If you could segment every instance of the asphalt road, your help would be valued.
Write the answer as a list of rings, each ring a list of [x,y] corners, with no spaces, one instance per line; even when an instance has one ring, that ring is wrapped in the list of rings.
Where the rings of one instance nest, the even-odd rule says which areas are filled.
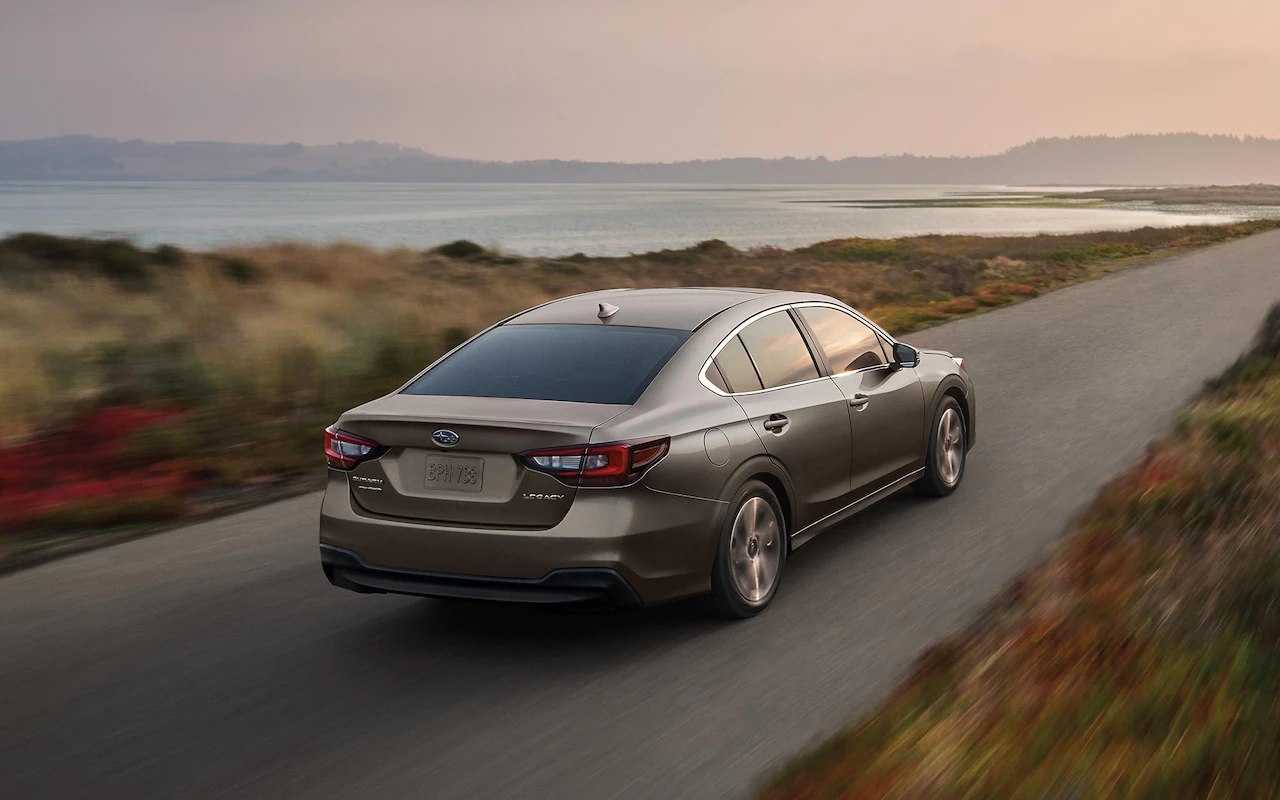
[[[712,798],[747,794],[782,759],[870,707],[929,643],[963,625],[1017,572],[1034,561],[1102,482],[1136,457],[1205,379],[1220,372],[1247,344],[1267,305],[1280,298],[1280,233],[1271,233],[1067,289],[1027,303],[907,337],[966,355],[979,388],[979,439],[962,488],[949,499],[928,502],[903,493],[796,552],[775,605],[761,617],[736,625],[704,619],[686,604],[615,616],[564,616],[523,609],[351,594],[329,587],[318,568],[315,531],[318,497],[309,496],[68,559],[0,579],[0,797],[475,798]]]

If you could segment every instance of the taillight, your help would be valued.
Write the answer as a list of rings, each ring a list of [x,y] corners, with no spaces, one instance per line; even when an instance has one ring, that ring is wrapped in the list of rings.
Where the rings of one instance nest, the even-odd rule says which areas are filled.
[[[351,470],[361,462],[382,455],[383,448],[376,442],[342,431],[332,426],[325,429],[325,456],[329,467],[341,470]]]
[[[630,484],[640,479],[647,470],[668,452],[670,445],[669,436],[650,439],[529,451],[519,455],[520,461],[528,468],[552,475],[562,482],[574,486],[617,486]]]
[[[963,357],[952,356],[952,359],[957,365],[961,370],[967,371],[966,365]]]

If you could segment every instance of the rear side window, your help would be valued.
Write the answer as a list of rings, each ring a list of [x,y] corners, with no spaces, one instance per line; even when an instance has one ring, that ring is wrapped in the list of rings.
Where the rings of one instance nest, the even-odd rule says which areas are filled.
[[[878,335],[867,325],[847,313],[829,307],[809,306],[798,308],[799,312],[817,340],[833,370],[837,374],[887,364]]]
[[[707,380],[714,386],[722,392],[729,393],[731,390],[728,385],[715,362],[714,361],[707,366],[704,374]]]
[[[727,391],[736,392],[756,391],[763,388],[755,368],[742,343],[738,337],[734,337],[726,343],[715,358],[715,363],[728,385]]]
[[[482,334],[418,378],[403,391],[408,394],[533,399],[610,404],[633,404],[669,359],[691,335],[689,331],[623,326],[560,324],[503,325]]]
[[[812,379],[819,377],[818,369],[795,323],[786,311],[780,311],[768,315],[747,326],[741,333],[740,337],[756,369],[764,388],[773,388]]]

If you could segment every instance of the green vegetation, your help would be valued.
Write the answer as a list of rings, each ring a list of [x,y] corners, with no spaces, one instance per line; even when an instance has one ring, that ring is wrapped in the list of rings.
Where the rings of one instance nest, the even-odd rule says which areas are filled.
[[[1001,194],[986,192],[967,193],[939,198],[911,198],[865,199],[861,198],[787,201],[799,204],[817,204],[851,208],[872,209],[930,208],[1100,208],[1106,205],[1103,200],[1090,196],[1069,194],[1051,195],[1035,192],[1012,192]]]
[[[869,718],[831,738],[781,771],[764,794],[776,800],[835,798],[1183,798],[1280,796],[1280,490],[1280,312],[1278,305],[1268,317],[1253,353],[1241,360],[1185,411],[1174,432],[1154,445],[1144,461],[1104,490],[1052,558],[1015,582],[971,630],[930,650],[909,679]]]
[[[1112,189],[1083,192],[1056,194],[1051,196],[1063,200],[1093,200],[1113,202],[1140,202],[1171,205],[1221,204],[1256,206],[1280,206],[1280,186],[1265,184],[1250,184],[1248,185],[1152,188],[1144,189]]]
[[[456,259],[469,259],[484,255],[486,251],[484,247],[468,240],[457,240],[437,247],[434,252],[446,257]]]
[[[771,248],[740,251],[721,241],[621,258],[521,258],[460,241],[426,252],[404,249],[380,251],[349,244],[320,246],[286,243],[195,253],[164,245],[149,249],[124,241],[19,234],[0,243],[0,460],[15,467],[0,479],[0,564],[112,526],[207,513],[318,484],[320,431],[345,409],[395,388],[434,358],[500,318],[556,297],[600,288],[681,285],[759,286],[822,292],[843,299],[899,334],[993,308],[1155,258],[1280,227],[1276,220],[1227,225],[1060,236],[1010,237],[931,236],[893,240],[838,239],[791,251]]]
[[[959,193],[937,198],[833,198],[817,200],[796,200],[787,202],[867,209],[934,208],[1113,208],[1141,205],[1175,206],[1228,205],[1255,207],[1255,214],[1267,216],[1267,211],[1261,207],[1280,207],[1280,187],[1264,183],[1235,186],[1216,186],[1094,190],[1053,193],[1020,191]]]

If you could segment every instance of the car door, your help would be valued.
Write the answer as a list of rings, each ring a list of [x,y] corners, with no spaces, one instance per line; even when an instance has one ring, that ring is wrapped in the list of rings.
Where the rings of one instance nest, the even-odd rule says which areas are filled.
[[[894,367],[877,332],[853,315],[832,305],[799,305],[796,310],[825,360],[833,382],[846,398],[852,441],[850,481],[855,498],[865,496],[919,469],[923,464],[925,424],[923,388],[914,369]]]
[[[851,442],[846,398],[830,380],[821,376],[817,362],[788,309],[779,309],[756,319],[723,344],[713,362],[725,386],[744,410],[770,456],[780,462],[792,478],[795,500],[793,533],[849,503]]]

